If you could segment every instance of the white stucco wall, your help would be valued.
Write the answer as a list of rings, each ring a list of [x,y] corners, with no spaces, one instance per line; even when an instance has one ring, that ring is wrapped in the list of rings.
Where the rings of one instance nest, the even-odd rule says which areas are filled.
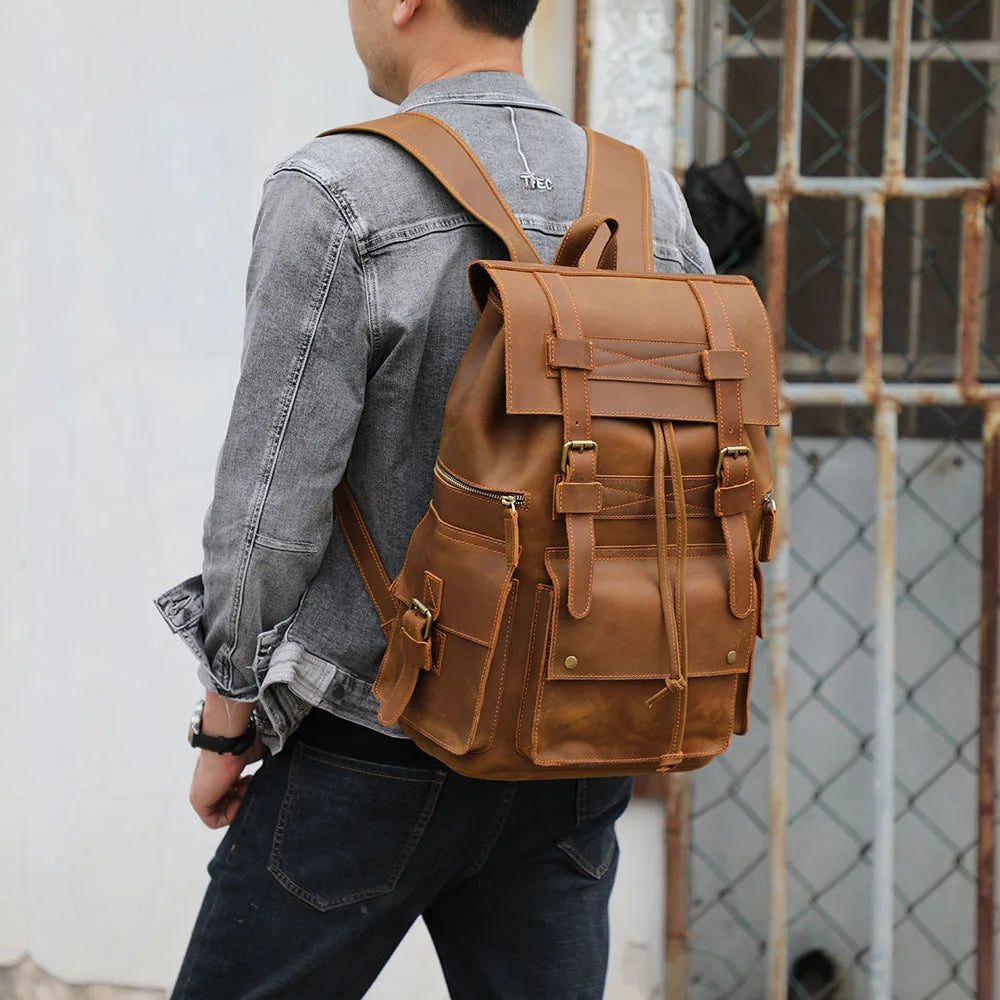
[[[368,92],[351,47],[343,0],[278,4],[255,0],[138,4],[117,0],[6,0],[0,11],[0,125],[5,153],[0,188],[0,306],[5,354],[0,376],[2,448],[0,615],[10,645],[0,667],[5,715],[0,745],[0,966],[28,955],[52,974],[68,980],[167,987],[175,974],[206,882],[205,865],[219,837],[201,827],[185,801],[192,756],[182,741],[191,703],[199,693],[192,658],[159,621],[150,598],[200,565],[200,526],[237,373],[242,326],[244,274],[261,182],[275,161],[324,127],[386,111]],[[636,1000],[651,996],[659,965],[660,821],[655,807],[638,803],[620,825],[626,854],[614,902],[615,938],[609,997]],[[373,997],[445,996],[427,936],[418,928],[387,969]],[[571,94],[570,31],[558,45],[543,38],[530,50],[543,84],[564,104]],[[545,0],[543,27],[572,24],[570,0]]]

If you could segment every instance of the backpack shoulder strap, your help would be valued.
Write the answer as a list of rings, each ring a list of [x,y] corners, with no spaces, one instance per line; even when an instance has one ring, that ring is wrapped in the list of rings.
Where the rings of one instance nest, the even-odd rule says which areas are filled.
[[[583,212],[584,216],[594,213],[615,217],[619,222],[618,239],[618,269],[625,272],[644,273],[654,271],[651,192],[647,160],[641,151],[588,128],[588,165]]]
[[[454,130],[436,118],[419,112],[405,112],[374,121],[330,130],[320,134],[324,136],[341,133],[361,132],[379,135],[393,142],[409,153],[429,171],[465,209],[491,230],[504,242],[512,261],[540,263],[540,258],[490,176],[468,146]]]

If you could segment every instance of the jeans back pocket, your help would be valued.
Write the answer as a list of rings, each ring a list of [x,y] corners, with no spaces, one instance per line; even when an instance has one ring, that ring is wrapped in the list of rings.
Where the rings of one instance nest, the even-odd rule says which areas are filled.
[[[294,747],[287,785],[273,838],[268,870],[282,886],[317,909],[326,911],[392,892],[416,850],[434,811],[447,772],[413,769],[341,757],[300,742]]]

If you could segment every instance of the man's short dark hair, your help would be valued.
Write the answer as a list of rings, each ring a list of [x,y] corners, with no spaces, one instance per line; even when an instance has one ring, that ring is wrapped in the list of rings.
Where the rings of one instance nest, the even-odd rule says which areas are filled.
[[[450,0],[451,4],[467,27],[483,31],[507,38],[516,39],[523,37],[538,7],[539,0]]]

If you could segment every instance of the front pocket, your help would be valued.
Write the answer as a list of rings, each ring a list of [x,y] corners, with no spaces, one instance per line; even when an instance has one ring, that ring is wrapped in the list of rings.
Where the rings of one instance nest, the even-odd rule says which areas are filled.
[[[652,546],[605,547],[596,549],[592,610],[586,619],[576,620],[565,611],[569,569],[567,549],[547,549],[546,564],[554,590],[546,661],[539,683],[532,730],[531,757],[537,764],[552,766],[571,764],[626,766],[657,762],[678,749],[699,754],[728,744],[734,726],[736,677],[750,670],[756,618],[736,619],[728,609],[729,568],[724,545],[693,545],[688,548],[685,589],[687,600],[687,690],[660,698],[672,655],[662,614],[656,551]]]
[[[514,572],[506,541],[463,529],[443,521],[433,505],[410,541],[406,564],[393,586],[394,593],[405,604],[415,597],[433,612],[434,622],[432,630],[433,669],[421,672],[402,721],[451,753],[462,756],[471,750],[482,713],[490,669],[497,648]],[[503,530],[503,508],[497,505],[497,526]],[[391,642],[386,657],[395,655]]]
[[[326,911],[392,893],[417,847],[432,816],[446,774],[366,762],[335,755],[300,742],[295,746],[267,869],[284,888],[319,910]],[[358,805],[362,802],[366,825],[363,831],[357,829]]]

